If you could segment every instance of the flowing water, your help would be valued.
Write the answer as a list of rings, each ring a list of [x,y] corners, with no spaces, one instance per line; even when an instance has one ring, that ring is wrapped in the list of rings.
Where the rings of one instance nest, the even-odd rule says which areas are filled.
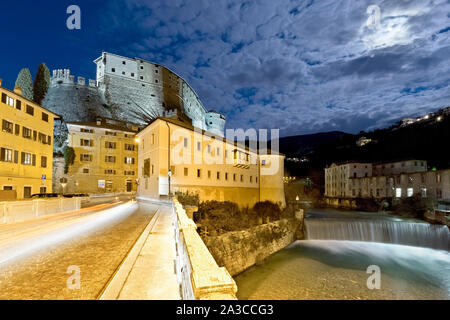
[[[271,256],[261,265],[255,266],[235,277],[238,287],[238,298],[243,299],[445,299],[450,300],[450,270],[449,231],[446,226],[432,225],[415,220],[398,218],[384,214],[378,214],[359,212],[345,212],[329,210],[312,210],[305,216],[305,227],[307,240],[299,241]],[[366,284],[370,275],[366,269],[373,265],[379,266],[381,273],[381,288],[370,290]]]

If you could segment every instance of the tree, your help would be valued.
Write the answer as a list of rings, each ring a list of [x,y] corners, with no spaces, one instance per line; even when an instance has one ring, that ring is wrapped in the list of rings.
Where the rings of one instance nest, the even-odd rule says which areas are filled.
[[[23,68],[19,73],[16,80],[15,85],[16,86],[20,87],[22,90],[22,95],[26,98],[32,100],[33,100],[33,82],[31,74],[29,69],[27,68]]]
[[[48,68],[45,64],[46,63],[41,63],[38,68],[35,79],[33,85],[33,101],[40,105],[44,99],[50,85],[50,72]]]

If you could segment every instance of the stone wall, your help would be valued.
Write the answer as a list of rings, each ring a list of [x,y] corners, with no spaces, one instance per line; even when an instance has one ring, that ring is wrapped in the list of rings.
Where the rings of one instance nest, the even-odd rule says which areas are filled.
[[[225,267],[232,276],[239,274],[248,268],[258,263],[262,262],[265,258],[289,245],[293,242],[303,238],[303,216],[302,212],[298,212],[295,219],[284,219],[241,231],[230,232],[216,237],[208,237],[204,239],[205,243],[219,266]]]

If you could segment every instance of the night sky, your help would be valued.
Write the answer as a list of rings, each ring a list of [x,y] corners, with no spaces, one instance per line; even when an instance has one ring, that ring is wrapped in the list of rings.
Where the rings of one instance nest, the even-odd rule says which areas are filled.
[[[95,79],[95,66],[92,61],[106,51],[130,57],[138,57],[165,65],[187,80],[198,94],[206,108],[223,112],[228,116],[227,128],[280,128],[283,136],[337,130],[355,133],[389,125],[403,117],[423,114],[450,105],[450,0],[320,0],[312,1],[267,0],[245,1],[223,0],[201,0],[47,1],[15,1],[2,2],[2,16],[0,20],[1,50],[0,76],[5,87],[12,88],[18,73],[22,67],[30,67],[33,77],[40,62],[46,62],[50,69],[70,68],[74,75]],[[66,25],[66,7],[75,3],[81,7],[81,30],[67,30]],[[369,5],[378,5],[381,10],[381,22],[375,29],[367,27]]]

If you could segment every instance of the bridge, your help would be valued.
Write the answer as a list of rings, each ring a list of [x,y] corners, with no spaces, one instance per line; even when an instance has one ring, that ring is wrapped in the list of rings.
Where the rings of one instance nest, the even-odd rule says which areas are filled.
[[[109,300],[134,299],[138,300],[151,299],[177,300],[210,299],[236,299],[236,284],[225,268],[218,266],[196,231],[196,225],[188,216],[182,206],[175,200],[158,201],[142,198],[136,200],[125,198],[113,198],[115,200],[82,208],[74,201],[74,209],[67,204],[63,212],[53,212],[40,216],[36,214],[20,221],[12,221],[13,209],[8,209],[8,219],[0,220],[0,299],[94,299]],[[0,203],[0,219],[2,216],[2,203]]]

